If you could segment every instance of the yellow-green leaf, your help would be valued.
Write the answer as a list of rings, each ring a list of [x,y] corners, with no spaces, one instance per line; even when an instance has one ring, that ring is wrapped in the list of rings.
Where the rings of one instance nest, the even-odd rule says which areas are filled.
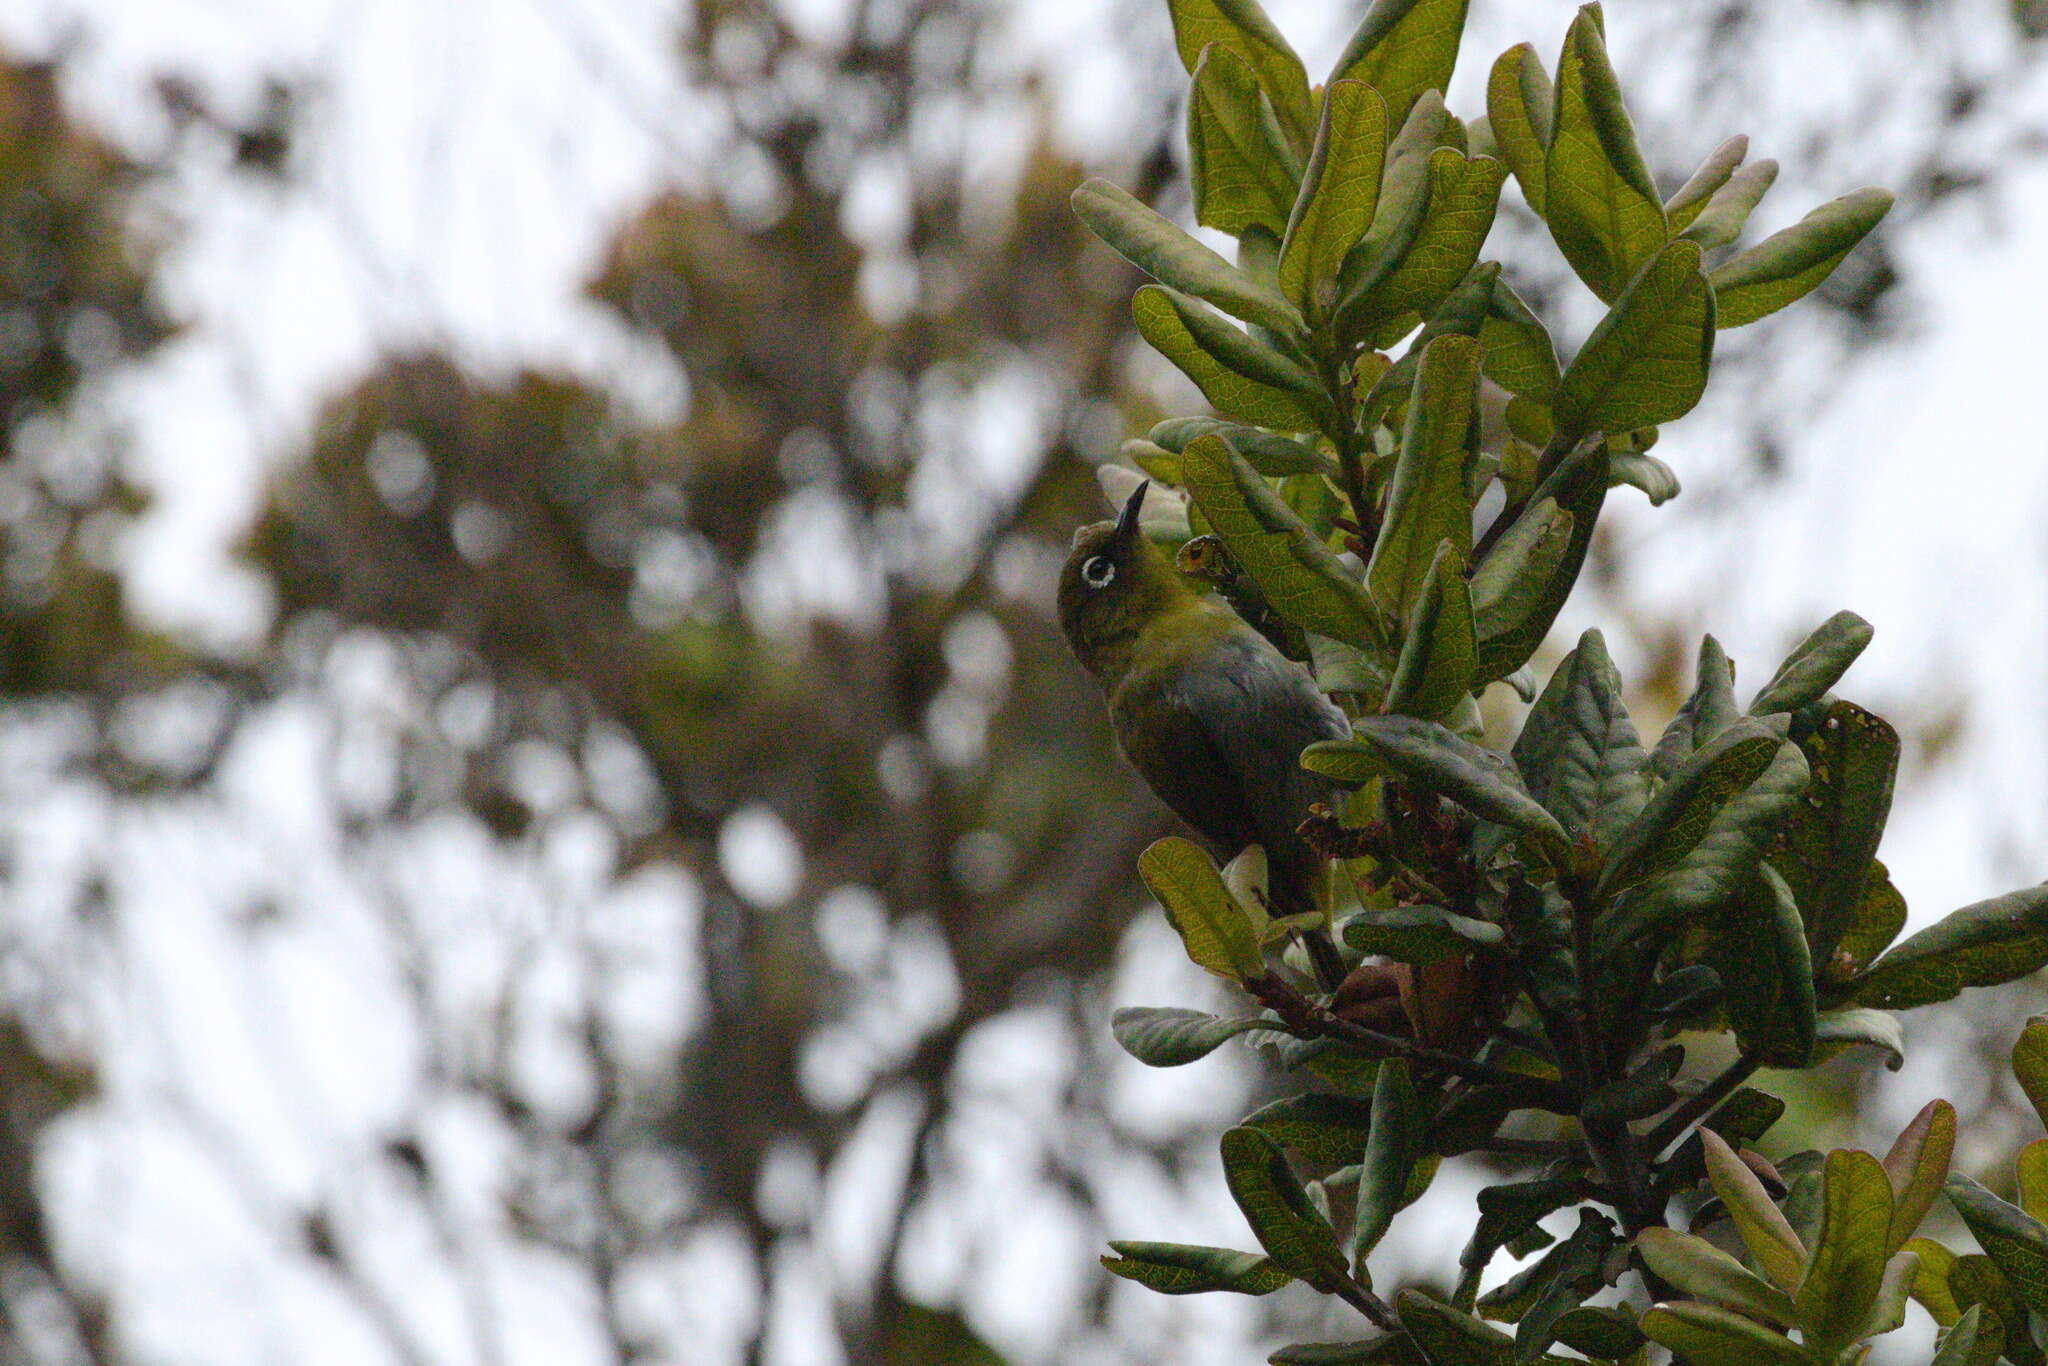
[[[1812,1366],[1812,1359],[1787,1337],[1730,1310],[1695,1302],[1657,1304],[1645,1313],[1639,1324],[1645,1336],[1677,1353],[1694,1366]]]
[[[1181,474],[1192,499],[1241,568],[1251,576],[1274,611],[1308,631],[1359,646],[1379,645],[1384,637],[1379,612],[1361,584],[1224,438],[1211,432],[1188,441],[1181,455]]]
[[[1568,32],[1558,69],[1553,133],[1546,161],[1546,219],[1558,246],[1581,279],[1603,300],[1613,301],[1668,238],[1668,227],[1655,184],[1640,151],[1605,48],[1595,4],[1583,7]]]
[[[1439,719],[1471,694],[1476,665],[1473,606],[1465,577],[1463,557],[1449,541],[1439,544],[1422,593],[1418,598],[1407,622],[1402,648],[1386,699],[1385,710],[1430,719]]]
[[[1390,116],[1397,124],[1423,91],[1446,91],[1455,64],[1466,19],[1468,0],[1375,0],[1335,66],[1336,79],[1361,80],[1381,92]]]
[[[1479,345],[1474,339],[1448,334],[1430,342],[1417,372],[1388,497],[1387,513],[1375,543],[1366,581],[1374,600],[1386,610],[1405,619],[1421,592],[1438,543],[1449,541],[1462,556],[1469,556],[1471,544],[1471,505],[1464,479],[1465,458],[1472,433],[1479,368]]]
[[[1387,110],[1378,92],[1359,81],[1338,81],[1327,90],[1313,149],[1286,227],[1279,265],[1279,282],[1285,295],[1312,317],[1322,317],[1335,304],[1338,272],[1346,254],[1357,244],[1371,222],[1377,205],[1387,143]]]
[[[1468,159],[1451,148],[1437,148],[1427,162],[1428,190],[1422,217],[1395,264],[1370,287],[1346,299],[1345,327],[1354,331],[1374,329],[1387,320],[1433,312],[1474,267],[1493,221],[1506,168],[1491,158]]]
[[[1887,214],[1894,200],[1889,191],[1866,187],[1813,210],[1798,223],[1771,236],[1715,269],[1708,277],[1717,298],[1717,325],[1724,329],[1746,325],[1789,305],[1821,284],[1839,263]]]
[[[1277,1267],[1327,1293],[1347,1276],[1347,1263],[1333,1227],[1310,1201],[1277,1142],[1259,1130],[1240,1126],[1227,1131],[1220,1142],[1227,1186],[1262,1247]]]
[[[1552,408],[1559,434],[1570,439],[1595,431],[1620,432],[1672,421],[1690,411],[1704,391],[1714,344],[1716,302],[1701,270],[1699,246],[1684,240],[1669,243],[1655,253],[1598,324],[1563,375]]]
[[[1301,60],[1255,0],[1168,0],[1177,50],[1185,68],[1192,74],[1205,50],[1213,43],[1233,52],[1256,71],[1290,137],[1302,148],[1308,145],[1313,120],[1306,72]]]
[[[1802,1280],[1806,1249],[1756,1175],[1714,1131],[1703,1128],[1699,1131],[1710,1184],[1725,1206],[1747,1250],[1769,1281],[1787,1293],[1796,1291]]]
[[[1948,1328],[1957,1323],[1961,1310],[1947,1279],[1957,1260],[1954,1252],[1926,1237],[1913,1237],[1906,1242],[1903,1249],[1914,1252],[1918,1260],[1911,1295],[1941,1327]]]
[[[1546,167],[1551,142],[1555,95],[1549,76],[1533,48],[1525,43],[1508,50],[1495,63],[1490,74],[1487,91],[1488,120],[1502,159],[1511,168],[1529,206],[1541,216],[1545,211],[1547,182]]]
[[[2048,1127],[2048,1016],[2035,1016],[2026,1023],[2012,1049],[2011,1064],[2015,1076],[2043,1125]]]
[[[1312,430],[1319,425],[1320,409],[1316,399],[1293,388],[1263,382],[1240,373],[1209,348],[1220,339],[1213,334],[1197,335],[1171,291],[1158,286],[1145,286],[1135,293],[1131,307],[1139,331],[1146,341],[1188,375],[1216,410],[1261,426],[1290,431]],[[1232,353],[1242,360],[1242,352],[1234,347]],[[1248,345],[1253,340],[1241,334]]]
[[[1298,189],[1297,176],[1288,166],[1285,139],[1272,137],[1278,126],[1269,101],[1250,66],[1234,50],[1213,44],[1204,51],[1196,67],[1189,100],[1187,133],[1190,156],[1190,178],[1196,222],[1236,235],[1257,223],[1277,236],[1283,232]]]
[[[1837,1350],[1855,1340],[1877,1298],[1885,1274],[1888,1251],[1887,1236],[1894,1209],[1893,1191],[1882,1166],[1870,1154],[1852,1150],[1833,1150],[1825,1158],[1823,1186],[1823,1214],[1820,1234],[1808,1256],[1803,1280],[1795,1295],[1806,1343],[1823,1351]]]
[[[1419,98],[1387,146],[1376,207],[1370,227],[1341,264],[1338,283],[1337,329],[1341,339],[1362,340],[1366,327],[1351,320],[1367,293],[1399,265],[1422,223],[1428,200],[1430,160],[1452,123],[1439,94],[1430,92]]]
[[[1781,1328],[1795,1327],[1799,1319],[1791,1297],[1703,1239],[1668,1228],[1653,1227],[1636,1236],[1635,1248],[1651,1271],[1688,1295]]]
[[[1209,855],[1189,840],[1170,836],[1151,845],[1139,857],[1139,873],[1162,906],[1192,961],[1207,970],[1232,981],[1258,976],[1266,970],[1251,918],[1229,893]]]

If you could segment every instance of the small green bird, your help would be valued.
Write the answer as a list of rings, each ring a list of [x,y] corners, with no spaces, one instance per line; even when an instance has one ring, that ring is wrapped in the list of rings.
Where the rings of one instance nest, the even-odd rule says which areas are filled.
[[[1312,888],[1322,860],[1296,833],[1312,802],[1333,799],[1329,781],[1301,768],[1298,755],[1311,742],[1349,736],[1347,719],[1318,689],[1311,677],[1219,598],[1200,591],[1138,528],[1148,483],[1139,485],[1116,518],[1077,531],[1057,589],[1060,623],[1074,654],[1103,687],[1119,746],[1156,794],[1195,831],[1220,863],[1256,841],[1267,853],[1270,894],[1277,914],[1292,915],[1316,909]]]

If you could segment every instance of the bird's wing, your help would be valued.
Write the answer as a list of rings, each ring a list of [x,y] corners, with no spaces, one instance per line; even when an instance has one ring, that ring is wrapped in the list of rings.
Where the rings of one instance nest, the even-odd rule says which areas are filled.
[[[1158,676],[1157,686],[1120,689],[1110,708],[1121,748],[1154,792],[1184,821],[1196,831],[1218,859],[1226,859],[1258,837],[1237,765],[1219,748],[1214,733],[1197,710],[1183,679]]]
[[[1332,797],[1329,781],[1300,767],[1299,753],[1312,742],[1348,737],[1350,728],[1341,711],[1326,699],[1307,673],[1248,630],[1220,640],[1197,665],[1183,673],[1179,686],[1188,693],[1188,709],[1200,719],[1213,751],[1224,757],[1252,817],[1252,836],[1265,847],[1277,875],[1304,876],[1315,861],[1294,831],[1312,803]]]

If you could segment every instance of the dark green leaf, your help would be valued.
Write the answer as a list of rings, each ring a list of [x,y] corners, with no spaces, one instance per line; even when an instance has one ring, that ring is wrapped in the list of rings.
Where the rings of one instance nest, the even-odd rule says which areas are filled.
[[[1862,906],[1871,864],[1886,823],[1900,750],[1898,734],[1885,721],[1845,701],[1831,704],[1818,726],[1800,744],[1812,775],[1808,790],[1770,847],[1770,860],[1789,883],[1804,920],[1814,962],[1827,967]]]
[[[1287,224],[1279,266],[1279,282],[1284,293],[1311,317],[1324,317],[1336,302],[1337,274],[1344,258],[1374,220],[1388,140],[1387,110],[1379,92],[1358,81],[1338,81],[1327,89],[1313,149]]]
[[[1609,1306],[1582,1306],[1563,1315],[1555,1325],[1556,1338],[1560,1343],[1593,1359],[1603,1361],[1618,1361],[1641,1347],[1645,1341],[1632,1315],[1625,1309]]]
[[[1333,1227],[1310,1201],[1277,1142],[1260,1130],[1239,1127],[1228,1130],[1220,1141],[1226,1181],[1235,1200],[1259,1242],[1279,1268],[1328,1294],[1347,1277],[1347,1267]]]
[[[1817,1040],[1816,996],[1811,959],[1799,908],[1783,878],[1767,863],[1758,868],[1742,894],[1729,902],[1727,913],[1717,919],[1712,959],[1726,986],[1729,1024],[1747,1055],[1759,1056],[1770,1066],[1803,1067],[1810,1063]]]
[[[1245,321],[1282,332],[1298,333],[1303,324],[1299,313],[1285,297],[1251,277],[1114,184],[1092,177],[1073,192],[1073,209],[1089,229],[1138,268],[1169,287],[1204,300]]]
[[[1397,716],[1368,716],[1354,722],[1355,741],[1320,742],[1305,749],[1302,764],[1316,772],[1330,772],[1363,744],[1403,777],[1452,800],[1481,818],[1537,835],[1560,847],[1567,839],[1553,817],[1528,795],[1511,763],[1504,756],[1481,747],[1432,722]]]
[[[1680,239],[1658,249],[1629,282],[1565,371],[1552,406],[1558,432],[1568,439],[1596,431],[1619,432],[1673,421],[1690,411],[1704,390],[1714,343],[1714,299],[1700,268],[1700,250],[1695,244]]]
[[[1645,757],[1621,696],[1621,682],[1598,630],[1589,630],[1553,673],[1549,684],[1528,715],[1512,753],[1530,791],[1573,837],[1590,834],[1598,847],[1606,848],[1641,812],[1650,792]]]
[[[1349,1249],[1352,1263],[1362,1276],[1366,1258],[1385,1234],[1395,1214],[1405,1205],[1410,1178],[1423,1146],[1422,1117],[1405,1060],[1391,1058],[1380,1066],[1372,1104],[1372,1120],[1364,1152]]]
[[[1586,1100],[1582,1113],[1588,1125],[1610,1127],[1646,1118],[1659,1112],[1676,1102],[1678,1094],[1670,1082],[1684,1062],[1684,1047],[1673,1043],[1645,1061],[1632,1072],[1595,1090]]]
[[[1312,533],[1254,469],[1219,436],[1210,433],[1190,440],[1181,453],[1182,475],[1191,497],[1233,558],[1256,583],[1274,612],[1309,631],[1358,646],[1379,644],[1383,635],[1378,612],[1365,590],[1323,542]]]
[[[1308,146],[1313,118],[1306,72],[1299,58],[1255,0],[1168,0],[1177,49],[1185,69],[1192,73],[1211,43],[1226,48],[1248,63],[1257,73],[1290,136],[1302,147]]]
[[[1883,189],[1865,188],[1815,209],[1797,224],[1770,237],[1715,269],[1708,277],[1717,295],[1717,325],[1722,328],[1741,327],[1783,308],[1816,288],[1889,211],[1894,197]]]
[[[1907,918],[1907,908],[1903,898],[1890,881],[1882,861],[1872,860],[1866,871],[1863,889],[1850,923],[1831,958],[1819,966],[1821,977],[1830,987],[1853,980],[1896,939]]]
[[[1731,1144],[1744,1145],[1753,1143],[1769,1130],[1784,1113],[1786,1104],[1779,1098],[1752,1088],[1742,1088],[1730,1096],[1705,1122]]]
[[[1448,542],[1439,545],[1421,595],[1417,599],[1406,626],[1402,648],[1384,703],[1387,711],[1431,719],[1442,718],[1467,699],[1475,686],[1476,651],[1472,602],[1464,571],[1464,560],[1456,548]]]
[[[1982,1305],[1988,1320],[1997,1322],[2004,1339],[2002,1346],[2006,1357],[2015,1366],[2043,1366],[2048,1356],[2034,1340],[2028,1328],[2029,1315],[2004,1275],[1989,1257],[1975,1254],[1956,1259],[1949,1272],[1948,1281],[1959,1311]]]
[[[1604,300],[1613,301],[1668,238],[1666,221],[1653,179],[1640,153],[1604,43],[1595,6],[1586,6],[1571,26],[1559,61],[1553,133],[1546,161],[1546,219],[1558,246],[1581,279]]]
[[[1279,1023],[1255,1017],[1223,1018],[1192,1010],[1161,1007],[1118,1008],[1112,1015],[1112,1033],[1121,1047],[1139,1061],[1155,1067],[1181,1066],[1206,1056],[1230,1038],[1257,1029],[1281,1029]]]
[[[1979,1351],[1980,1337],[1986,1337],[1983,1306],[1973,1306],[1942,1337],[1930,1366],[1993,1366],[2000,1350]],[[2003,1346],[2003,1333],[1997,1335],[1999,1349]]]
[[[1304,1093],[1279,1099],[1250,1114],[1242,1122],[1245,1126],[1261,1130],[1314,1164],[1336,1167],[1357,1161],[1364,1148],[1371,1115],[1370,1105],[1353,1098],[1316,1093]]]
[[[2000,1199],[1965,1174],[1955,1173],[1948,1178],[1945,1189],[1951,1202],[1969,1230],[2004,1275],[2014,1294],[2032,1312],[2048,1314],[2048,1229],[2016,1206]]]
[[[1966,906],[1894,947],[1853,983],[1850,996],[1856,1003],[1888,1010],[1903,1010],[1950,999],[1966,988],[2002,984],[2030,974],[2048,963],[2048,883]]]
[[[1484,1188],[1476,1199],[1481,1215],[1459,1260],[1461,1274],[1458,1295],[1461,1302],[1467,1302],[1496,1252],[1534,1230],[1543,1217],[1580,1199],[1577,1184],[1567,1177],[1548,1177]],[[1539,1290],[1539,1277],[1532,1276],[1518,1286],[1514,1280],[1487,1296],[1489,1314],[1514,1314],[1524,1310]]]
[[[1520,1363],[1537,1362],[1555,1338],[1554,1329],[1560,1318],[1601,1287],[1603,1262],[1618,1241],[1612,1221],[1593,1210],[1580,1210],[1580,1225],[1545,1261],[1554,1264],[1548,1282],[1519,1320],[1515,1341],[1515,1358]]]
[[[1412,905],[1383,910],[1367,910],[1356,913],[1343,924],[1344,942],[1368,955],[1381,955],[1399,962],[1420,965],[1451,957],[1500,947],[1504,937],[1499,925],[1466,917],[1436,906]]]
[[[1405,618],[1423,589],[1427,573],[1440,542],[1449,541],[1463,557],[1469,557],[1471,546],[1471,506],[1462,476],[1473,427],[1478,367],[1478,344],[1468,337],[1444,336],[1430,342],[1418,370],[1388,499],[1386,516],[1374,546],[1366,581],[1373,598],[1384,610]]]
[[[1114,1254],[1100,1257],[1101,1264],[1110,1272],[1164,1294],[1185,1294],[1221,1291],[1263,1296],[1290,1282],[1293,1277],[1259,1254],[1214,1247],[1153,1242],[1111,1241]]]
[[[1501,154],[1520,184],[1525,201],[1540,216],[1546,211],[1546,163],[1551,142],[1555,92],[1535,50],[1525,43],[1503,53],[1490,72],[1487,94],[1488,119]]]
[[[1784,751],[1796,756],[1797,750],[1759,722],[1743,719],[1716,736],[1679,767],[1612,847],[1600,879],[1598,894],[1610,897],[1640,882],[1677,868],[1708,836],[1737,797],[1764,780]],[[1745,809],[1734,814],[1745,817],[1731,834],[1763,835],[1762,824],[1778,815],[1798,795],[1789,771],[1768,788],[1776,797],[1762,813]],[[1742,860],[1715,858],[1716,873]],[[1803,757],[1797,763],[1800,786],[1805,779]]]
[[[1504,1333],[1481,1320],[1435,1300],[1415,1290],[1403,1290],[1396,1299],[1396,1312],[1427,1359],[1436,1366],[1514,1366],[1514,1341]]]
[[[1535,653],[1575,583],[1592,538],[1607,490],[1608,453],[1603,444],[1592,443],[1566,457],[1531,495],[1528,505],[1486,559],[1490,561],[1510,539],[1523,533],[1523,524],[1540,512],[1546,500],[1571,515],[1570,541],[1544,586],[1531,600],[1535,605],[1511,627],[1512,614],[1504,614],[1500,628],[1480,631],[1480,679],[1489,681],[1523,665]],[[1483,561],[1475,573],[1475,583],[1490,572]],[[1475,590],[1475,612],[1483,596]]]
[[[1681,968],[1659,981],[1643,1004],[1644,1013],[1654,1018],[1681,1020],[1704,1012],[1723,1000],[1725,993],[1721,975],[1706,964],[1693,964]]]
[[[1749,714],[1758,716],[1795,711],[1821,699],[1862,653],[1874,634],[1869,623],[1853,612],[1837,612],[1808,636],[1786,659],[1769,683],[1759,691],[1749,707]]]
[[[1465,21],[1468,0],[1375,0],[1335,65],[1336,78],[1365,81],[1384,96],[1391,119],[1398,123],[1423,91],[1446,91],[1456,60]]]
[[[1666,729],[1650,759],[1650,771],[1660,780],[1667,780],[1701,746],[1734,723],[1739,715],[1732,694],[1733,669],[1717,640],[1710,635],[1703,638],[1698,657],[1695,689]]]
[[[1476,676],[1495,674],[1514,646],[1495,646],[1493,642],[1513,642],[1527,623],[1555,605],[1549,601],[1556,591],[1557,573],[1573,543],[1574,517],[1549,497],[1532,504],[1508,529],[1472,576],[1470,586],[1481,665]]]
[[[1191,841],[1171,836],[1150,845],[1139,857],[1140,875],[1160,902],[1192,961],[1209,971],[1231,980],[1260,975],[1266,970],[1250,915],[1231,896],[1209,855]]]

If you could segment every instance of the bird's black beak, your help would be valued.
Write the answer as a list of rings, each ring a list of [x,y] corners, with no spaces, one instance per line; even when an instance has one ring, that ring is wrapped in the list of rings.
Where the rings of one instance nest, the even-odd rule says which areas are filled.
[[[1115,525],[1114,537],[1119,540],[1129,540],[1138,533],[1140,519],[1140,513],[1151,481],[1147,480],[1141,482],[1127,500],[1120,513]]]

